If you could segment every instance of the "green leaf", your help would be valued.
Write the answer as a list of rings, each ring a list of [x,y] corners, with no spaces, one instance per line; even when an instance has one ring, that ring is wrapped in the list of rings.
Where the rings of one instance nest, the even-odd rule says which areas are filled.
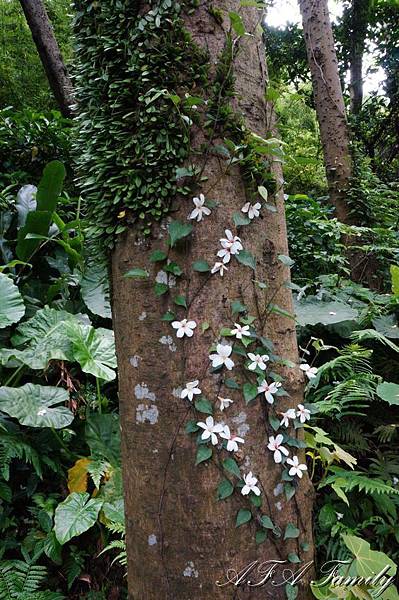
[[[164,271],[171,273],[176,276],[180,276],[183,274],[183,270],[182,269],[178,264],[174,262],[170,262],[170,263],[164,266]]]
[[[234,488],[234,487],[229,480],[225,479],[224,479],[219,483],[217,491],[217,499],[219,500],[223,500],[227,498],[233,494]]]
[[[80,283],[81,296],[86,306],[93,314],[98,315],[104,318],[112,318],[111,310],[109,286],[108,268],[105,259],[99,259],[95,261],[88,261],[84,269],[83,276]]]
[[[285,591],[287,599],[288,600],[296,600],[296,599],[298,595],[298,587],[296,586],[292,586],[292,584],[288,583],[285,587]]]
[[[92,455],[102,458],[108,462],[115,467],[120,467],[120,424],[118,416],[112,413],[106,414],[97,414],[93,413],[87,418],[85,428],[85,441],[89,447]]]
[[[233,474],[239,478],[241,478],[241,474],[237,463],[234,459],[230,458],[228,458],[223,461],[222,465],[225,470],[230,473]]]
[[[188,421],[185,427],[185,429],[186,433],[196,433],[200,429],[196,422],[197,421],[191,420],[189,421]]]
[[[159,297],[163,295],[169,291],[169,287],[167,284],[161,283],[156,283],[154,286],[154,291],[155,295]]]
[[[294,302],[297,321],[301,326],[321,324],[328,325],[349,320],[355,320],[358,316],[358,311],[342,302],[336,301],[331,302],[318,300],[311,297],[301,302]]]
[[[273,530],[275,529],[275,526],[269,516],[265,515],[264,514],[261,518],[261,524],[263,528]]]
[[[268,193],[267,189],[263,186],[259,186],[258,188],[258,192],[263,199],[267,202],[268,198]]]
[[[150,262],[161,262],[167,260],[167,255],[164,251],[157,249],[159,250],[154,250],[151,254],[149,258]]]
[[[284,265],[288,267],[292,267],[295,263],[295,261],[288,256],[282,254],[277,256],[278,260]]]
[[[198,448],[196,456],[196,462],[195,464],[197,465],[209,459],[212,455],[212,448],[208,446],[204,445],[200,445]]]
[[[391,265],[390,268],[392,287],[392,291],[395,297],[399,296],[399,266],[393,265]]]
[[[25,315],[25,306],[21,295],[17,287],[9,277],[2,273],[0,273],[0,296],[1,300],[0,307],[0,329],[7,327],[19,321]]]
[[[80,366],[83,371],[106,381],[110,381],[116,378],[115,369],[117,365],[115,352],[114,335],[112,330],[100,328],[96,329],[91,326],[85,326],[78,323],[69,322],[66,326],[66,331],[68,336],[72,343],[72,351],[74,359],[79,362]]]
[[[201,398],[195,401],[195,408],[200,412],[207,414],[213,414],[213,408],[211,403],[208,399],[204,398]]]
[[[124,505],[124,498],[119,498],[111,502],[104,502],[102,507],[102,511],[104,515],[107,519],[113,523],[125,524]]]
[[[233,221],[234,223],[237,227],[249,225],[251,222],[251,220],[241,212],[235,212],[233,215]]]
[[[252,518],[252,514],[249,510],[245,509],[240,509],[237,514],[236,521],[236,527],[239,527],[244,524],[249,522]]]
[[[242,301],[236,300],[231,302],[231,307],[232,313],[233,315],[239,313],[245,312],[247,311],[247,307],[240,302]]]
[[[352,554],[355,558],[354,563],[352,563],[352,567],[358,577],[372,577],[386,567],[390,567],[386,575],[393,576],[396,574],[397,568],[396,564],[383,552],[371,550],[370,545],[368,542],[358,537],[351,535],[341,535],[342,540]]]
[[[242,36],[245,34],[245,27],[241,17],[238,13],[234,12],[229,12],[229,16],[231,24],[231,25],[233,29],[237,35]]]
[[[263,530],[258,530],[255,535],[255,538],[256,544],[260,544],[265,542],[267,538],[267,532]]]
[[[256,398],[258,394],[257,387],[257,386],[251,383],[245,383],[243,387],[243,391],[244,397],[246,404],[247,404],[252,400]]]
[[[32,383],[28,383],[18,388],[6,387],[0,387],[0,411],[1,411],[18,420],[21,425],[33,427],[50,427],[56,429],[60,429],[67,426],[72,422],[74,417],[72,412],[64,406],[58,406],[56,405],[64,404],[70,399],[67,390],[55,387],[37,385]]]
[[[391,405],[399,405],[399,385],[394,383],[386,382],[381,382],[377,387],[377,394],[380,398],[386,402]]]
[[[170,322],[175,320],[176,318],[176,314],[169,310],[162,316],[161,320],[166,322]]]
[[[174,303],[179,306],[183,306],[181,307],[187,308],[187,304],[186,297],[181,295],[174,297]]]
[[[254,270],[255,270],[256,266],[256,260],[254,256],[248,251],[244,250],[241,250],[236,256],[237,260],[242,264],[249,267]]]
[[[64,165],[60,161],[54,160],[47,164],[44,169],[42,177],[39,184],[36,196],[37,206],[37,211],[47,211],[51,213],[55,211],[58,199],[61,193],[66,173]]]
[[[177,241],[178,241],[188,236],[192,232],[193,226],[187,223],[182,223],[178,221],[172,221],[169,226],[169,232],[170,246],[173,248]]]
[[[288,557],[289,562],[293,563],[293,564],[302,562],[296,553],[289,553],[287,559]]]
[[[80,535],[89,529],[96,523],[99,512],[102,506],[102,501],[97,499],[90,499],[89,493],[75,493],[71,494],[60,504],[56,508],[54,520],[54,529],[56,537],[59,543],[63,545],[73,538]]]
[[[232,378],[227,378],[224,383],[227,388],[232,389],[239,390],[240,388],[240,387],[236,380]]]
[[[149,276],[149,272],[141,268],[133,268],[126,272],[124,275],[125,278],[142,279],[148,278]]]
[[[208,272],[212,269],[211,268],[207,261],[203,260],[199,260],[194,262],[192,266],[194,271],[200,272],[203,273]]]
[[[285,530],[284,536],[284,540],[289,539],[291,539],[299,537],[300,531],[300,530],[291,523],[288,523]]]

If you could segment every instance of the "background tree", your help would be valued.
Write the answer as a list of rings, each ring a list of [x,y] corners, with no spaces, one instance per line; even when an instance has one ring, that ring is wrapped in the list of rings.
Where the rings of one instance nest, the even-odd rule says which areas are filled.
[[[350,139],[339,75],[337,58],[329,14],[327,0],[321,0],[317,3],[310,0],[299,0],[303,23],[303,28],[309,64],[311,72],[316,110],[320,127],[320,131],[327,177],[330,190],[330,198],[336,209],[336,213],[340,221],[345,223],[350,221],[348,205],[344,198],[348,188],[351,174]]]
[[[183,10],[166,0],[133,15],[130,2],[114,4],[77,5],[78,67],[76,78],[80,116],[79,173],[92,219],[96,217],[92,235],[112,247],[114,234],[119,234],[112,258],[113,310],[119,368],[129,584],[131,598],[226,598],[227,589],[215,586],[231,565],[238,569],[256,559],[286,559],[289,553],[303,561],[312,557],[311,490],[307,477],[296,483],[289,475],[285,486],[281,482],[281,469],[266,446],[269,437],[279,425],[277,412],[302,402],[302,383],[300,374],[290,291],[283,195],[278,143],[261,139],[273,130],[273,111],[264,102],[266,75],[263,47],[256,31],[262,15],[250,7],[238,15],[238,2],[220,2],[210,10],[205,2]],[[235,372],[210,371],[209,350],[241,317],[256,328],[259,344],[273,356],[290,397],[280,396],[273,407],[260,399],[245,405],[258,391],[238,365],[244,360],[234,350]],[[246,440],[239,453],[232,455],[194,442],[199,433],[195,422],[204,420],[208,411]],[[223,277],[210,271],[226,229],[238,229],[245,251],[238,260],[232,256]],[[257,476],[262,492],[262,504],[254,497],[252,507],[236,487],[242,476],[251,471]],[[186,221],[194,206],[188,197],[203,193],[212,213],[192,228]],[[187,382],[197,381],[204,398],[195,405],[179,397]],[[179,338],[170,323],[186,318],[197,323],[192,337]],[[261,200],[261,216],[250,221],[240,209]],[[233,406],[221,413],[218,396],[234,399]],[[306,598],[311,594],[304,578],[297,597]],[[292,452],[303,457],[298,440],[291,438]],[[264,588],[251,591],[253,598],[264,598]],[[272,591],[276,598],[285,598],[284,587]],[[262,523],[273,528],[267,540]]]

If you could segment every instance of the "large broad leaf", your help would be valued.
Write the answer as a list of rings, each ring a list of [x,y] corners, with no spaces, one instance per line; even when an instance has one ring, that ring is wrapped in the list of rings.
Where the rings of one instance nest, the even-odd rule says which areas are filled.
[[[391,405],[399,405],[399,385],[394,383],[387,382],[383,382],[377,386],[377,394],[381,399],[385,401]]]
[[[399,328],[397,318],[393,315],[383,315],[372,320],[373,325],[377,331],[386,337],[391,339],[395,339],[399,338]]]
[[[37,204],[36,198],[37,188],[36,186],[29,184],[21,187],[17,194],[15,206],[18,214],[18,228],[19,228],[25,225],[28,213],[36,210]]]
[[[89,529],[96,523],[99,512],[102,506],[102,501],[95,499],[90,499],[89,493],[72,493],[56,508],[54,522],[54,529],[56,537],[59,543],[63,545],[73,538],[83,533]]]
[[[103,261],[90,262],[85,268],[81,284],[81,293],[83,300],[88,308],[91,312],[104,318],[111,318],[111,309],[109,297],[109,279],[107,265],[104,259]]]
[[[44,386],[28,383],[23,386],[18,388],[6,387],[0,387],[0,411],[1,411],[18,420],[20,424],[32,427],[50,427],[55,429],[59,429],[67,426],[72,422],[74,417],[72,412],[64,406],[57,406],[69,400],[69,394],[65,389],[48,386]]]
[[[326,302],[318,300],[314,298],[309,298],[300,302],[295,302],[295,310],[297,321],[301,326],[321,324],[325,325],[329,325],[345,321],[355,320],[358,316],[358,311],[342,302],[337,301],[331,302]]]
[[[18,236],[18,242],[16,248],[16,253],[19,259],[24,261],[28,260],[39,246],[41,242],[40,236],[43,237],[47,236],[52,220],[57,201],[62,189],[63,182],[65,177],[65,169],[62,163],[58,161],[52,161],[45,167],[42,178],[39,184],[36,196],[37,210],[27,213],[25,225],[19,229]],[[27,237],[29,233],[37,236],[37,238]]]
[[[116,378],[116,374],[113,369],[117,366],[115,351],[113,330],[104,329],[100,328],[96,329],[90,326],[85,326],[74,323],[67,324],[67,333],[73,345],[73,353],[74,359],[78,361],[83,371],[106,381],[110,381]]]
[[[92,414],[88,419],[86,423],[85,435],[85,439],[90,449],[92,455],[106,459],[112,466],[116,467],[120,465],[120,425],[117,415],[111,414]]]
[[[387,555],[382,552],[372,550],[368,542],[358,537],[350,535],[342,535],[342,539],[343,541],[354,557],[354,561],[351,566],[351,574],[363,577],[373,576],[381,571],[385,567],[389,566],[390,568],[388,572],[390,576],[395,575],[397,569],[396,565]]]
[[[46,307],[37,312],[31,319],[19,325],[15,334],[12,339],[14,345],[19,346],[29,344],[24,348],[12,350],[8,349],[4,349],[0,350],[0,360],[4,365],[8,361],[13,359],[28,366],[33,369],[46,369],[50,360],[62,360],[73,361],[72,344],[67,334],[66,327],[66,323],[79,323],[79,317],[71,314],[65,311],[60,311]]]
[[[25,312],[25,306],[21,295],[19,292],[18,288],[9,277],[2,273],[0,273],[0,328],[4,328],[19,321],[23,316]]]

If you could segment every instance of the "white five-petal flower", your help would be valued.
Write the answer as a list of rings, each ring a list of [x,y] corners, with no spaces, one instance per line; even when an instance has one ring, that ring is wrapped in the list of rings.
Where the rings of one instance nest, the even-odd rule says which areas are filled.
[[[208,216],[211,214],[211,210],[205,206],[205,198],[202,193],[197,197],[193,197],[193,202],[195,206],[189,217],[191,219],[196,219],[198,223],[201,221],[204,215]]]
[[[243,248],[241,240],[238,236],[234,236],[230,230],[226,229],[225,232],[226,238],[221,238],[220,242],[222,246],[222,249],[218,251],[217,256],[221,258],[225,264],[229,262],[231,258],[231,255],[235,255],[239,253]]]
[[[261,492],[258,486],[256,485],[258,481],[256,477],[254,476],[253,476],[252,472],[249,472],[248,474],[244,476],[244,480],[245,484],[242,489],[241,491],[242,495],[247,495],[251,492],[253,492],[256,496],[260,496]]]
[[[257,367],[261,369],[261,370],[265,370],[266,368],[266,363],[271,358],[267,355],[262,355],[250,353],[249,352],[247,356],[252,362],[248,365],[248,369],[252,371],[256,370]]]
[[[274,402],[274,398],[273,394],[277,392],[279,387],[281,387],[281,383],[279,382],[273,382],[269,385],[266,380],[263,380],[261,384],[258,387],[258,393],[264,393],[266,399],[269,404],[273,404]]]
[[[199,382],[199,380],[195,380],[195,381],[185,383],[185,388],[184,388],[181,393],[181,398],[183,399],[187,397],[189,399],[188,400],[192,401],[195,394],[196,395],[201,394],[201,390],[198,386]]]
[[[225,398],[218,396],[218,400],[220,401],[220,410],[222,411],[227,408],[229,407],[229,405],[233,403],[233,400],[229,399],[230,398]]]
[[[223,276],[225,271],[229,270],[228,269],[222,262],[215,262],[214,266],[212,267],[211,272],[212,274],[219,273],[222,278]]]
[[[183,321],[173,321],[171,324],[173,328],[177,330],[176,334],[178,338],[182,338],[185,334],[188,337],[193,337],[194,330],[197,325],[195,321],[190,321],[186,319],[181,320]]]
[[[218,441],[217,434],[222,432],[224,430],[224,426],[222,424],[214,423],[214,420],[212,416],[208,416],[205,422],[197,422],[197,425],[204,430],[201,436],[201,440],[208,440],[210,437],[212,445],[217,445]]]
[[[280,423],[280,425],[284,425],[285,427],[289,427],[289,419],[295,419],[296,417],[296,413],[295,409],[291,408],[292,409],[289,409],[285,412],[280,413],[282,417],[282,419]]]
[[[220,366],[225,365],[228,370],[230,370],[234,367],[234,363],[230,356],[232,352],[232,346],[225,344],[217,344],[216,353],[209,355],[209,358],[212,362],[212,367],[216,368]]]
[[[310,365],[306,363],[300,365],[300,369],[305,373],[308,378],[308,379],[312,379],[316,377],[318,370],[316,367],[310,367]]]
[[[281,445],[283,441],[283,437],[280,433],[276,437],[272,436],[269,437],[268,449],[274,452],[274,460],[277,464],[282,462],[282,454],[288,457],[289,451],[285,447]]]
[[[234,326],[235,328],[231,330],[231,334],[234,335],[238,339],[242,339],[244,335],[245,336],[250,336],[249,327],[249,325],[245,325],[243,326],[235,322]]]
[[[259,217],[261,207],[261,203],[256,203],[252,205],[249,201],[242,207],[241,211],[244,213],[248,213],[248,216],[251,221],[254,217]]]
[[[296,416],[299,417],[301,423],[304,423],[308,420],[310,420],[310,411],[303,406],[305,405],[299,404],[298,403]]]
[[[295,476],[296,475],[300,478],[302,478],[303,474],[302,470],[303,471],[307,471],[307,467],[305,464],[301,464],[300,465],[298,456],[293,456],[293,458],[292,459],[288,458],[287,460],[287,464],[291,465],[291,467],[289,471],[289,475],[291,476]]]
[[[235,452],[239,451],[239,448],[238,443],[244,443],[244,439],[240,437],[231,434],[229,426],[225,425],[223,431],[220,435],[221,438],[228,440],[227,443],[227,451],[231,452]]]

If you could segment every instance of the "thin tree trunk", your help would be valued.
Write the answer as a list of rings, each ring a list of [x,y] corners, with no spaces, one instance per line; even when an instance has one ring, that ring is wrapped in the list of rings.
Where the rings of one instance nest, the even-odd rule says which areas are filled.
[[[351,114],[358,114],[361,109],[363,101],[363,56],[368,25],[368,21],[370,6],[369,0],[352,0],[349,17],[350,23],[349,35],[350,51],[350,87],[351,109]]]
[[[278,211],[262,210],[262,217],[239,231],[244,247],[257,258],[256,274],[235,260],[230,261],[225,276],[197,274],[192,268],[192,262],[205,259],[212,265],[226,228],[235,230],[232,216],[248,201],[240,167],[234,165],[226,172],[225,163],[216,152],[193,152],[190,160],[202,168],[206,183],[198,191],[217,199],[218,205],[204,221],[195,225],[191,239],[169,253],[169,259],[178,263],[186,274],[176,282],[171,294],[156,298],[153,292],[153,278],[160,269],[150,265],[149,256],[156,249],[165,248],[167,222],[153,228],[151,237],[144,239],[133,226],[118,242],[112,258],[113,314],[118,359],[126,517],[129,597],[138,600],[194,600],[238,598],[264,599],[269,594],[277,600],[286,599],[284,586],[251,588],[217,587],[216,581],[225,582],[228,568],[240,570],[254,561],[287,560],[289,552],[298,554],[302,562],[313,559],[312,526],[312,487],[307,476],[300,480],[294,498],[286,500],[281,482],[281,466],[274,464],[273,455],[266,447],[268,436],[274,434],[267,417],[272,408],[259,398],[247,406],[242,393],[226,386],[226,379],[232,377],[244,382],[239,371],[212,375],[208,357],[222,327],[231,327],[239,315],[231,316],[231,301],[240,300],[256,318],[257,331],[272,340],[276,354],[299,365],[294,321],[278,312],[264,310],[270,303],[292,313],[292,298],[288,288],[289,270],[277,257],[288,254],[281,169],[277,161],[272,164],[279,187],[274,199]],[[193,406],[179,397],[184,383],[198,379],[203,394],[213,403],[215,420],[222,421],[246,440],[235,456],[242,474],[252,471],[259,480],[263,499],[261,511],[270,517],[281,530],[280,538],[271,533],[264,544],[255,544],[256,519],[238,529],[235,525],[237,511],[247,505],[240,491],[224,501],[216,501],[216,488],[223,477],[236,481],[235,477],[223,471],[220,460],[228,458],[227,451],[214,449],[214,459],[195,467],[195,436],[186,434],[185,427],[190,419],[205,420],[192,415]],[[267,118],[264,97],[266,72],[263,47],[257,34],[241,38],[234,66],[234,108],[243,115],[246,126],[261,136],[265,135]],[[195,42],[209,51],[213,65],[222,57],[229,25],[227,13],[240,7],[234,0],[220,0],[216,7],[224,22],[208,13],[206,1],[202,0],[185,22]],[[171,324],[161,320],[178,294],[187,297],[188,317],[198,323],[192,338],[177,339]],[[274,367],[286,377],[284,385],[291,396],[278,398],[278,411],[296,405],[303,400],[303,381],[298,366],[292,368]],[[243,10],[247,31],[255,32],[260,16],[254,8]],[[123,276],[132,267],[150,270],[150,280],[131,281]],[[173,218],[187,223],[187,201],[174,201]],[[193,127],[192,147],[198,151],[206,138],[205,130]],[[299,538],[283,540],[285,528],[289,522],[300,530]],[[299,600],[311,597],[307,574],[299,585]],[[218,407],[217,396],[230,397],[234,402],[223,414]],[[265,281],[268,289],[260,289],[253,280]],[[254,572],[250,578],[258,581],[262,578]],[[303,450],[295,451],[303,458]]]
[[[53,28],[42,0],[20,0],[21,5],[23,10],[42,63],[46,73],[51,89],[58,104],[61,112],[64,117],[71,117],[72,113],[71,106],[73,102],[73,92],[72,85],[57,42],[54,35]]]
[[[316,110],[320,127],[320,132],[331,199],[336,209],[338,219],[346,224],[351,222],[348,206],[345,200],[345,193],[348,188],[351,174],[350,139],[338,69],[338,65],[328,8],[328,0],[299,0],[303,23],[304,35],[312,78]]]

